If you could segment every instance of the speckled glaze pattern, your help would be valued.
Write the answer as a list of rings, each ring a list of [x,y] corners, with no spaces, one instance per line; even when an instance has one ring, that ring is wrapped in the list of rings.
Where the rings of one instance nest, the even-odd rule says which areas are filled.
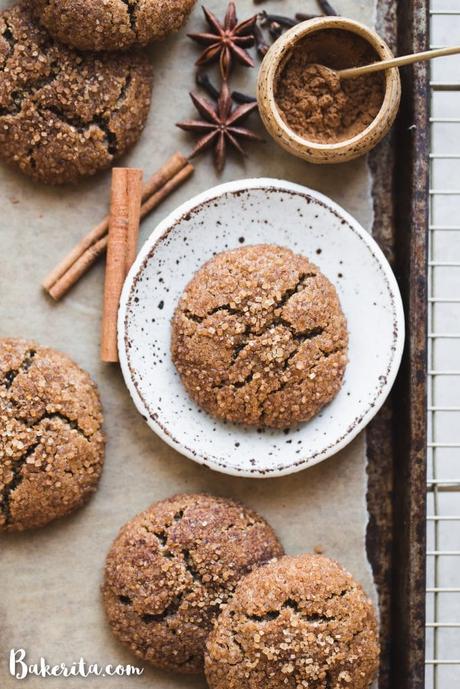
[[[382,59],[388,59],[393,57],[391,50],[375,31],[358,22],[341,17],[324,17],[303,22],[288,30],[275,42],[267,53],[259,70],[257,90],[257,97],[261,118],[268,132],[278,144],[292,154],[315,164],[332,164],[349,161],[364,155],[374,148],[387,134],[394,122],[398,111],[401,97],[401,83],[398,69],[394,68],[386,71],[386,88],[384,101],[379,113],[372,123],[362,132],[351,139],[336,143],[324,144],[308,141],[297,134],[286,124],[281,115],[276,102],[274,92],[277,76],[288,59],[297,42],[314,32],[329,29],[340,29],[350,31],[367,40]]]
[[[404,319],[401,300],[396,281],[384,256],[372,238],[348,213],[322,194],[289,182],[264,178],[231,182],[211,189],[179,207],[159,225],[144,245],[126,280],[121,299],[118,330],[120,362],[127,386],[138,409],[152,429],[174,448],[195,461],[225,473],[255,477],[267,477],[292,473],[322,461],[347,445],[374,416],[388,395],[400,364],[404,340]],[[310,257],[337,289],[349,330],[349,361],[343,386],[337,397],[310,422],[287,429],[269,430],[242,427],[214,420],[193,403],[183,387],[170,356],[171,320],[178,301],[187,283],[204,262],[221,251],[239,246],[263,243],[267,241]]]

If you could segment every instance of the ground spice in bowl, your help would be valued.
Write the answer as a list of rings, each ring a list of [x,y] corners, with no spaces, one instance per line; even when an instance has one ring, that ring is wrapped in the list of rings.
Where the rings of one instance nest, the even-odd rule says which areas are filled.
[[[298,42],[279,70],[275,87],[275,99],[282,118],[293,131],[304,139],[323,144],[337,143],[348,140],[359,134],[369,126],[380,111],[385,95],[385,73],[376,73],[342,81],[334,74],[321,66],[336,70],[368,64],[380,59],[373,47],[362,37],[349,31],[338,29],[324,29],[309,35]]]

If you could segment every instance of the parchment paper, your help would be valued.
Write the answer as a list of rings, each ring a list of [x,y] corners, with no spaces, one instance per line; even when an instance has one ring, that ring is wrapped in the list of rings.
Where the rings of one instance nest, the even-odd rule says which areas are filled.
[[[98,492],[87,506],[71,516],[39,531],[0,538],[0,688],[11,689],[25,685],[33,689],[41,689],[45,686],[105,688],[111,686],[199,689],[205,686],[204,679],[163,674],[147,667],[140,678],[45,679],[30,677],[22,683],[8,675],[8,659],[10,648],[26,648],[29,663],[44,656],[48,662],[70,664],[83,656],[88,662],[141,664],[113,639],[104,617],[99,593],[106,551],[123,523],[154,501],[181,491],[205,491],[240,499],[261,512],[276,528],[289,554],[301,553],[321,544],[326,554],[340,560],[361,582],[375,601],[375,590],[365,550],[365,532],[367,521],[365,436],[361,435],[344,451],[329,460],[292,477],[264,480],[230,478],[210,471],[177,454],[156,437],[135,410],[117,367],[99,363],[99,336],[102,298],[103,264],[93,269],[62,303],[53,304],[39,288],[44,275],[106,211],[110,177],[108,173],[73,188],[49,189],[34,183],[0,165],[0,335],[32,338],[66,352],[93,375],[102,392],[107,440],[106,464]],[[365,159],[337,167],[316,167],[291,157],[270,141],[263,146],[253,146],[245,163],[234,157],[220,178],[215,175],[209,158],[197,161],[196,175],[143,224],[142,237],[147,237],[159,221],[179,203],[221,181],[253,176],[275,176],[313,187],[332,197],[369,229],[373,223],[369,172]],[[182,33],[159,44],[151,52],[155,67],[154,97],[148,124],[141,141],[124,162],[144,168],[146,176],[159,167],[174,150],[190,151],[191,139],[173,126],[174,122],[191,116],[194,112],[187,93],[193,85],[193,64],[198,49]],[[338,10],[348,16],[373,25],[375,0],[333,0]],[[271,0],[262,6],[269,11],[293,15],[297,11],[317,11],[316,0]],[[240,69],[233,85],[254,94],[255,70]],[[257,10],[251,0],[237,0],[239,14],[243,19]],[[197,6],[186,29],[197,31],[204,24]],[[225,0],[206,2],[221,17],[225,11]],[[11,3],[0,0],[2,10]]]

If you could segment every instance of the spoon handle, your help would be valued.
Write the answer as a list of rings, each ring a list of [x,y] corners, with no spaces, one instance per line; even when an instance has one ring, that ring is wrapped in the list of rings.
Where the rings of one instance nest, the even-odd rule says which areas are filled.
[[[431,50],[414,54],[403,56],[377,62],[367,65],[337,71],[337,75],[342,79],[347,79],[357,77],[362,75],[380,71],[395,67],[399,67],[418,62],[430,60],[434,58],[457,54],[460,54],[460,46],[456,46]]]

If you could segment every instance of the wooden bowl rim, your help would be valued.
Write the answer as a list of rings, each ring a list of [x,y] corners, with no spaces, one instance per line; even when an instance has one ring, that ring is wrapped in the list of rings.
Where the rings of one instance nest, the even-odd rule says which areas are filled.
[[[270,111],[278,126],[288,138],[302,148],[307,148],[311,151],[332,152],[343,152],[367,139],[376,130],[382,125],[390,112],[399,107],[400,77],[398,68],[391,68],[385,71],[385,95],[380,110],[372,122],[361,132],[352,138],[334,143],[320,143],[301,137],[286,124],[281,116],[274,93],[274,89],[279,69],[297,43],[306,36],[317,31],[332,29],[338,29],[347,30],[365,39],[382,59],[395,57],[388,45],[375,30],[358,21],[343,17],[321,17],[303,22],[286,31],[273,45],[264,58],[258,76],[257,95],[260,110],[267,109],[266,104],[261,102],[262,91],[270,104]],[[265,86],[261,85],[265,80]]]

